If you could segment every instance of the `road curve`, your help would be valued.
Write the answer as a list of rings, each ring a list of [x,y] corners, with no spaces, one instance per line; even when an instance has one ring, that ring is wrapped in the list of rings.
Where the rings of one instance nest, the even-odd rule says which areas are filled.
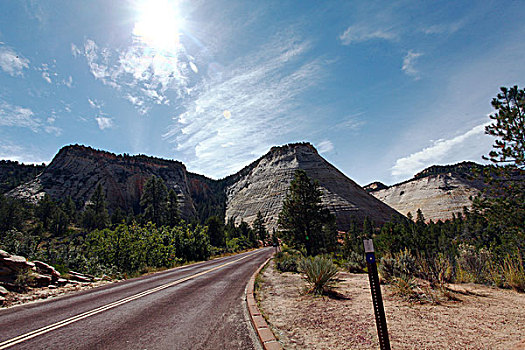
[[[103,286],[47,301],[23,305],[0,311],[0,349],[234,349],[256,349],[260,347],[247,317],[244,301],[244,289],[251,275],[272,253],[272,247],[182,267],[154,274]]]

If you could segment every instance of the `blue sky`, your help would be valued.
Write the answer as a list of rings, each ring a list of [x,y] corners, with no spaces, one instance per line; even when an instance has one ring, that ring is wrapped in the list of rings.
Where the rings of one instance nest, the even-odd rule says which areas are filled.
[[[325,158],[362,186],[377,179],[389,185],[408,178],[431,164],[448,164],[465,160],[481,161],[481,155],[488,153],[493,140],[482,132],[492,108],[489,101],[498,93],[499,87],[525,84],[525,4],[521,1],[395,1],[179,1],[34,1],[4,1],[0,3],[0,158],[30,162],[49,162],[61,146],[78,143],[118,153],[143,154],[180,160],[191,170],[217,179],[233,173],[268,151],[271,146],[300,141],[311,141]]]

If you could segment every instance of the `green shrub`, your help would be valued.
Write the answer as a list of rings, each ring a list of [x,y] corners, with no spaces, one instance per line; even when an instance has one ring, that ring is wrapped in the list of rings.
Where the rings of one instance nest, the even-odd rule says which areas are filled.
[[[348,254],[346,263],[344,264],[344,268],[348,271],[352,273],[363,273],[365,270],[366,264],[366,260],[363,254],[356,253],[355,251],[350,251],[350,253]]]
[[[453,266],[447,256],[441,253],[439,253],[431,256],[422,254],[418,254],[416,259],[417,269],[417,276],[430,282],[431,286],[437,286],[441,288],[451,281],[453,273]]]
[[[305,274],[305,279],[310,287],[306,292],[321,295],[334,285],[336,281],[335,279],[338,269],[331,259],[320,256],[310,257],[301,260],[299,266],[300,270]]]
[[[520,254],[517,254],[517,258],[513,258],[509,255],[505,258],[503,266],[503,272],[505,281],[505,285],[513,289],[518,292],[525,292],[525,273],[522,259]]]
[[[302,255],[298,252],[294,254],[287,252],[279,252],[274,256],[275,264],[276,268],[281,272],[298,272],[298,268],[299,262],[302,258]]]
[[[379,271],[383,280],[387,282],[391,282],[395,277],[402,277],[406,279],[414,276],[417,270],[416,265],[416,259],[412,255],[409,250],[405,248],[405,250],[399,252],[393,255],[387,253],[381,260],[379,266]]]
[[[457,259],[458,269],[456,281],[459,282],[487,283],[490,279],[490,274],[489,267],[491,259],[491,254],[487,249],[483,248],[477,250],[474,246],[466,244],[460,244],[459,249],[459,255]]]

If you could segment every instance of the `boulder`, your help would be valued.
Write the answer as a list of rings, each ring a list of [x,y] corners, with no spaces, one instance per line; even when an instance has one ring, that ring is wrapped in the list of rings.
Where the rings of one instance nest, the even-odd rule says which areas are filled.
[[[0,259],[0,265],[6,266],[9,268],[13,270],[18,270],[16,271],[27,269],[32,269],[36,268],[34,263],[29,261],[24,257],[15,255],[11,255],[11,256]]]
[[[5,251],[0,249],[0,259],[2,258],[6,258],[10,256],[10,254]]]
[[[0,287],[0,296],[4,296],[8,294],[9,293],[8,290],[1,286]]]
[[[32,262],[34,263],[38,273],[47,275],[51,276],[54,281],[55,281],[61,277],[61,274],[52,266],[45,263],[41,261],[36,260]]]
[[[34,279],[33,286],[38,287],[43,287],[47,286],[51,284],[52,280],[51,276],[39,274],[35,274],[34,277]]]

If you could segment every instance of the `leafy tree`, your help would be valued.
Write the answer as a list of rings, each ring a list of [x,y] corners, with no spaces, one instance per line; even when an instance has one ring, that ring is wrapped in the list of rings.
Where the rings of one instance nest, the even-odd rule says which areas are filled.
[[[256,219],[253,224],[253,229],[258,239],[264,243],[267,239],[268,237],[268,233],[264,224],[263,218],[261,213],[260,210],[257,214],[257,215]]]
[[[335,239],[336,234],[333,230],[334,225],[329,225],[333,222],[333,217],[327,209],[323,208],[321,201],[321,192],[316,181],[311,182],[304,170],[296,170],[294,177],[290,185],[290,189],[284,201],[282,210],[279,214],[278,224],[283,240],[288,244],[300,249],[304,247],[308,255],[314,255],[330,250],[330,242]],[[332,229],[325,227],[327,225],[332,226]]]
[[[140,204],[144,211],[143,217],[145,222],[151,221],[159,227],[164,224],[167,210],[167,188],[163,180],[153,175],[145,184],[143,193],[141,197]]]

